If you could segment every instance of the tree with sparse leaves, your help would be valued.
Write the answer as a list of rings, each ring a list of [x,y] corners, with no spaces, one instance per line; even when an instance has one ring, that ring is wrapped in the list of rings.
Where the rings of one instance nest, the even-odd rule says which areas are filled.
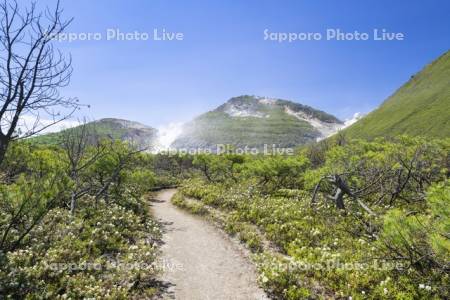
[[[54,47],[53,40],[67,28],[71,21],[62,19],[62,11],[58,1],[55,9],[38,10],[35,3],[25,9],[20,8],[16,0],[3,0],[0,4],[0,156],[1,163],[11,141],[32,136],[61,121],[68,118],[78,107],[78,100],[74,98],[67,98],[60,95],[59,89],[69,83],[72,71],[70,59]]]

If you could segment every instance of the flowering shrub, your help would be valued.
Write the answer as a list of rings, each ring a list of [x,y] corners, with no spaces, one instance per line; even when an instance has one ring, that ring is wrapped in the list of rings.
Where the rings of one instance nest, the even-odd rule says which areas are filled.
[[[153,173],[142,166],[140,154],[133,154],[123,145],[112,145],[99,155],[99,160],[74,176],[64,158],[64,152],[57,148],[36,147],[17,143],[9,153],[2,168],[7,179],[0,183],[0,298],[23,299],[150,299],[159,292],[155,279],[160,270],[157,259],[161,234],[159,226],[148,213],[143,197],[154,182]],[[76,210],[68,210],[73,197],[77,197]]]
[[[160,236],[159,227],[150,219],[145,220],[117,205],[107,205],[102,201],[93,213],[88,204],[80,210],[76,217],[71,217],[66,210],[57,208],[49,212],[41,224],[30,233],[30,245],[22,249],[7,253],[3,259],[7,262],[0,275],[1,284],[4,294],[20,298],[26,295],[45,295],[45,298],[67,297],[74,298],[82,298],[97,297],[115,299],[146,295],[151,295],[156,291],[152,283],[159,269],[155,263],[157,252],[157,242]]]
[[[266,158],[247,159],[241,166],[242,171],[231,180],[212,183],[201,179],[192,179],[185,182],[180,190],[183,196],[197,199],[198,203],[212,206],[227,215],[225,229],[228,233],[239,236],[242,241],[255,251],[255,259],[259,272],[259,282],[272,297],[278,299],[332,298],[363,299],[440,299],[449,298],[450,275],[449,216],[449,186],[446,180],[448,169],[447,161],[449,146],[448,141],[426,141],[422,139],[401,138],[396,141],[379,140],[371,142],[358,141],[328,148],[324,156],[326,160],[310,168],[303,158],[294,159],[279,157],[263,163]],[[332,186],[324,185],[319,196],[320,200],[315,205],[311,205],[313,190],[322,177],[335,173],[343,175],[348,185],[358,192],[357,197],[369,204],[375,215],[368,214],[346,196],[346,210],[338,210],[326,194],[332,191]],[[265,172],[265,167],[276,162],[294,178],[277,177],[282,173]],[[265,244],[260,235],[255,235],[254,226],[274,248],[268,249],[258,246]],[[257,242],[252,240],[256,236]]]

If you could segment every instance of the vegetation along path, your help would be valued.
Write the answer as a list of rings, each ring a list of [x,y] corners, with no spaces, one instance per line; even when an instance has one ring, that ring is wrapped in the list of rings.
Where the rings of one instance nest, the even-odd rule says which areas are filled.
[[[257,286],[255,270],[250,262],[245,258],[241,248],[215,227],[203,220],[179,209],[172,205],[170,201],[176,190],[160,191],[152,204],[154,216],[165,225],[164,243],[162,247],[164,268],[162,279],[168,286],[165,298],[186,299],[267,299],[263,291]]]

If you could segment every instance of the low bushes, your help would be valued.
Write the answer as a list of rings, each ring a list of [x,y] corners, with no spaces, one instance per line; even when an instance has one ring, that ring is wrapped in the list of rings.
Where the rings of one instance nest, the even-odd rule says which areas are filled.
[[[448,141],[431,141],[403,137],[393,141],[377,140],[372,142],[356,141],[326,148],[323,161],[314,163],[314,167],[303,161],[305,157],[296,159],[288,158],[277,166],[291,165],[301,171],[287,181],[271,178],[278,175],[266,172],[271,179],[263,182],[265,163],[256,162],[267,158],[247,158],[229,181],[214,182],[200,179],[186,181],[180,191],[185,196],[194,198],[201,203],[212,206],[226,215],[225,230],[231,234],[236,235],[256,253],[255,259],[260,273],[259,282],[272,297],[280,299],[331,298],[376,299],[449,299],[450,273],[450,253],[449,220],[450,188],[447,180],[449,147]],[[354,197],[344,194],[345,209],[339,209],[331,198],[337,188],[326,181],[317,188],[320,179],[335,174],[339,175]],[[371,215],[358,204],[355,199],[367,204],[375,214]],[[263,244],[265,239],[276,248],[268,249],[257,246]],[[316,188],[318,201],[312,205],[311,198]],[[298,155],[303,156],[308,151],[301,151]],[[284,158],[279,156],[273,163]],[[252,167],[256,172],[248,172]]]
[[[149,299],[159,293],[156,277],[160,270],[157,263],[158,247],[161,236],[159,226],[148,214],[144,196],[154,183],[156,178],[148,167],[147,155],[129,148],[126,144],[105,142],[96,146],[87,146],[75,154],[67,149],[56,147],[33,146],[25,143],[13,144],[0,170],[0,280],[0,298],[11,299]]]

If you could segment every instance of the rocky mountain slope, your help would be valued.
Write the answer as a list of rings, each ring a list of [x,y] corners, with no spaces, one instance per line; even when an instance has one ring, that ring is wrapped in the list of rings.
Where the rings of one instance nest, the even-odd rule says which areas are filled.
[[[185,125],[182,134],[173,142],[172,147],[180,149],[210,149],[214,151],[219,144],[231,145],[241,148],[245,147],[262,149],[266,144],[271,148],[273,144],[281,148],[293,147],[301,145],[327,137],[343,127],[344,123],[332,115],[305,105],[285,100],[251,96],[240,96],[231,99],[214,110],[201,115]]]
[[[91,130],[96,136],[96,138],[108,138],[114,140],[118,140],[127,141],[135,145],[140,148],[151,148],[156,145],[158,133],[156,129],[137,122],[113,118],[107,118],[87,123]],[[36,137],[33,140],[38,143],[53,144],[59,143],[62,135],[63,132],[51,133]],[[77,127],[65,129],[66,130],[73,130]]]

